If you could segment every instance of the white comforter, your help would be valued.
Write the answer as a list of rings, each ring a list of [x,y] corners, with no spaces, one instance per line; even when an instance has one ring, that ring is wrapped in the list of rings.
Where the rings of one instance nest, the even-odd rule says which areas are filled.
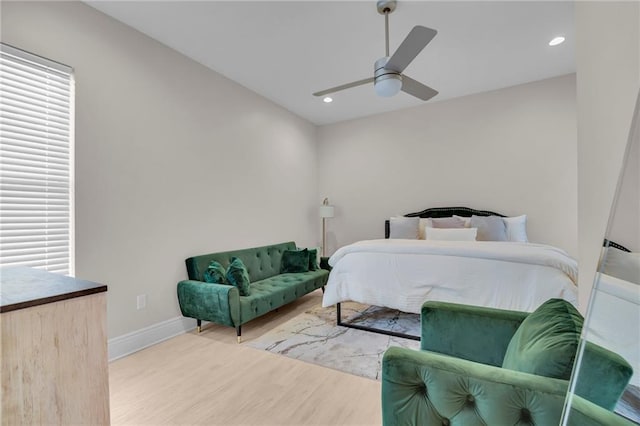
[[[634,374],[631,380],[631,384],[640,387],[640,350],[638,346],[638,340],[640,336],[640,285],[601,273],[598,284],[595,289],[596,293],[588,315],[588,331],[585,336],[587,340],[606,348],[620,355],[630,363],[634,370]]]
[[[323,306],[330,306],[341,301],[352,301],[397,309],[406,312],[419,313],[423,302],[433,300],[531,312],[549,298],[562,298],[577,304],[577,263],[562,250],[547,245],[509,242],[465,242],[386,239],[362,241],[341,248],[330,258],[329,263],[333,268],[323,298]]]

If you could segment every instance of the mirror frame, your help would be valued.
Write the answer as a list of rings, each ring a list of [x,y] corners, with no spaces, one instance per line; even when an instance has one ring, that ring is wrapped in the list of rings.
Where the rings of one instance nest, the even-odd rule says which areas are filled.
[[[637,149],[640,149],[640,89],[636,97],[636,101],[627,142],[618,179],[606,228],[603,249],[603,254],[595,275],[582,330],[579,344],[568,388],[560,424],[564,426],[568,425],[571,415],[573,400],[577,383],[580,373],[584,351],[588,337],[593,310],[599,289],[599,285],[606,261],[609,247],[613,248],[618,244],[610,242],[609,237],[610,237],[619,202],[625,174],[628,166],[631,151],[634,143],[639,145]],[[616,413],[622,419],[628,420],[627,418]],[[640,339],[638,342],[638,348],[640,351]]]

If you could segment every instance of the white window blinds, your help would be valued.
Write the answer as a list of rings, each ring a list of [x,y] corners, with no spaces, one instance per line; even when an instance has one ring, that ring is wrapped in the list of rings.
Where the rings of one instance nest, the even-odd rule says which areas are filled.
[[[39,268],[54,272],[73,275],[73,132],[74,82],[71,68],[0,43],[0,266],[21,265]]]

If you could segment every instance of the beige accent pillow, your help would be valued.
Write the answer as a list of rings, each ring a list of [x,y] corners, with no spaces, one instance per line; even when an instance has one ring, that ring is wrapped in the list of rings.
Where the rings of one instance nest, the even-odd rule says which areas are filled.
[[[443,218],[432,218],[431,220],[432,224],[431,227],[436,228],[465,228],[465,221],[457,217],[445,217]]]
[[[426,239],[433,241],[476,241],[477,228],[428,228],[425,229],[426,233]]]

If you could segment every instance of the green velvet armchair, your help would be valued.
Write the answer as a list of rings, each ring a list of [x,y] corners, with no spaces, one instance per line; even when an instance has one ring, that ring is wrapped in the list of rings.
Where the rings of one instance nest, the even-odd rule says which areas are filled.
[[[426,302],[422,309],[421,351],[392,347],[384,354],[382,368],[382,413],[384,425],[465,425],[559,425],[570,377],[553,378],[503,367],[512,340],[529,313],[437,302]],[[632,424],[611,412],[625,388],[632,374],[632,369],[624,359],[605,349],[588,344],[582,361],[594,366],[589,377],[583,377],[578,382],[569,424],[582,426],[597,425],[628,425]],[[555,314],[547,317],[546,329],[554,329]],[[549,347],[554,346],[547,343],[542,355],[548,357]],[[569,364],[568,376],[573,363],[573,357],[567,360]],[[576,331],[578,336],[582,325],[581,317]],[[553,360],[545,359],[545,364],[555,365]]]

